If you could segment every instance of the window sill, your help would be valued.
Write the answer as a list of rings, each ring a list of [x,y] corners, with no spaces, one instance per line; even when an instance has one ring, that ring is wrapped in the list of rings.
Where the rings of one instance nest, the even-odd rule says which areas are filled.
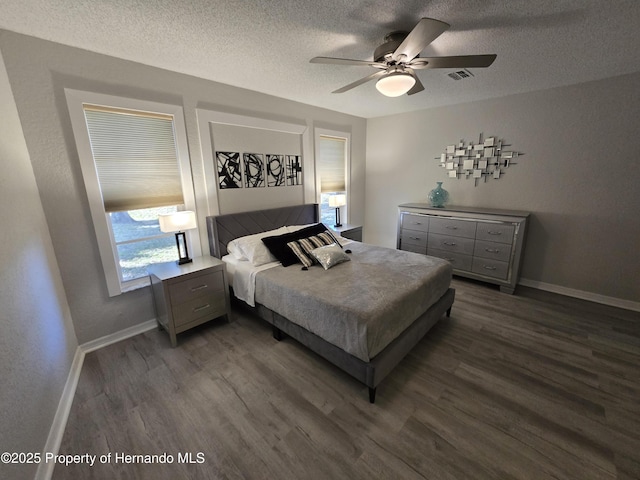
[[[121,289],[121,293],[125,293],[141,289],[150,286],[150,282],[149,277],[142,277],[142,278],[131,280],[125,283],[121,284],[120,291]]]

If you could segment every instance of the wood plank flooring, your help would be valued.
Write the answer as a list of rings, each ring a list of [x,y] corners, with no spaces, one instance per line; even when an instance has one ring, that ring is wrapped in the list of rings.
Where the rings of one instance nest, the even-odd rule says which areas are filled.
[[[166,333],[153,330],[87,355],[60,450],[60,454],[113,454],[109,464],[56,466],[53,479],[567,479],[640,479],[640,314],[520,287],[515,296],[506,295],[487,285],[455,279],[456,298],[450,319],[443,318],[378,388],[376,404],[368,404],[367,388],[289,338],[276,343],[266,322],[236,310],[234,323],[210,323],[179,336],[179,348],[171,348]],[[115,453],[146,455],[172,454],[175,461],[167,464],[115,464]],[[200,451],[205,463],[178,462],[178,454],[191,453],[193,462]]]

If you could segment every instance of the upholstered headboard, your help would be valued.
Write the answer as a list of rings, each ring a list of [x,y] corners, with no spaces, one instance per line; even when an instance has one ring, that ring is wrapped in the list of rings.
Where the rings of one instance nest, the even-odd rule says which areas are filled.
[[[219,258],[227,254],[226,245],[232,240],[239,237],[258,233],[288,225],[298,225],[315,223],[319,221],[318,203],[293,206],[214,216],[206,217],[209,242],[209,249],[212,256]]]

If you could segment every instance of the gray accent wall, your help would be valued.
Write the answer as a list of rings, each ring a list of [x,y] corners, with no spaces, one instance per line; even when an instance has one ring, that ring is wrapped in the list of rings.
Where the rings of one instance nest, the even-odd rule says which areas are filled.
[[[208,208],[196,109],[205,109],[290,123],[307,125],[312,140],[314,127],[350,132],[352,137],[351,161],[351,222],[360,224],[364,219],[364,190],[366,119],[359,118],[181,74],[90,52],[7,31],[0,31],[0,45],[23,129],[43,207],[79,342],[84,343],[154,318],[150,288],[145,288],[109,298],[102,267],[64,94],[67,88],[183,106],[200,227],[200,237],[206,253],[206,231],[204,221]],[[304,155],[313,156],[315,148],[311,145]],[[251,209],[258,209],[264,206],[257,200]],[[313,202],[316,198],[305,198],[305,202]],[[307,168],[304,175],[314,175]]]
[[[640,116],[640,73],[577,85],[398,115],[369,119],[367,123],[367,140],[365,241],[391,247],[396,245],[397,205],[409,202],[427,202],[427,194],[440,180],[449,192],[451,205],[502,208],[532,212],[521,277],[534,282],[640,303],[640,174],[638,120]],[[477,142],[479,134],[502,137],[514,150],[526,153],[498,180],[490,179],[474,188],[473,179],[449,179],[437,160],[447,146],[463,140]],[[472,80],[460,82],[460,89],[473,88]]]
[[[0,54],[0,223],[0,354],[0,452],[42,452],[62,394],[78,344],[74,332],[69,308],[26,145],[6,71]],[[17,465],[0,463],[0,479],[29,479],[34,477],[37,465]]]

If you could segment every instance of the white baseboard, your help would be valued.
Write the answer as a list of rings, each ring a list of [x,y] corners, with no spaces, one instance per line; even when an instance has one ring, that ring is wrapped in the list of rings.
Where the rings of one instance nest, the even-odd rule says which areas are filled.
[[[157,326],[155,318],[142,323],[94,340],[82,344],[79,348],[81,348],[85,354],[134,336],[147,331],[151,330]]]
[[[640,312],[640,302],[636,302],[579,290],[524,278],[520,278],[518,283],[521,285],[567,296],[581,299],[628,310]]]
[[[80,346],[78,346],[75,353],[74,358],[63,391],[43,452],[43,457],[47,452],[58,453],[76,390],[84,359],[85,354]],[[44,458],[40,463],[36,472],[35,480],[47,480],[51,478],[55,464],[54,462],[45,462]]]
[[[85,357],[87,353],[150,330],[156,327],[157,323],[154,319],[145,322],[83,344],[77,347],[74,357],[63,391],[43,452],[43,456],[48,452],[54,454],[58,453],[66,426]],[[56,463],[41,461],[35,475],[35,480],[50,480]]]

